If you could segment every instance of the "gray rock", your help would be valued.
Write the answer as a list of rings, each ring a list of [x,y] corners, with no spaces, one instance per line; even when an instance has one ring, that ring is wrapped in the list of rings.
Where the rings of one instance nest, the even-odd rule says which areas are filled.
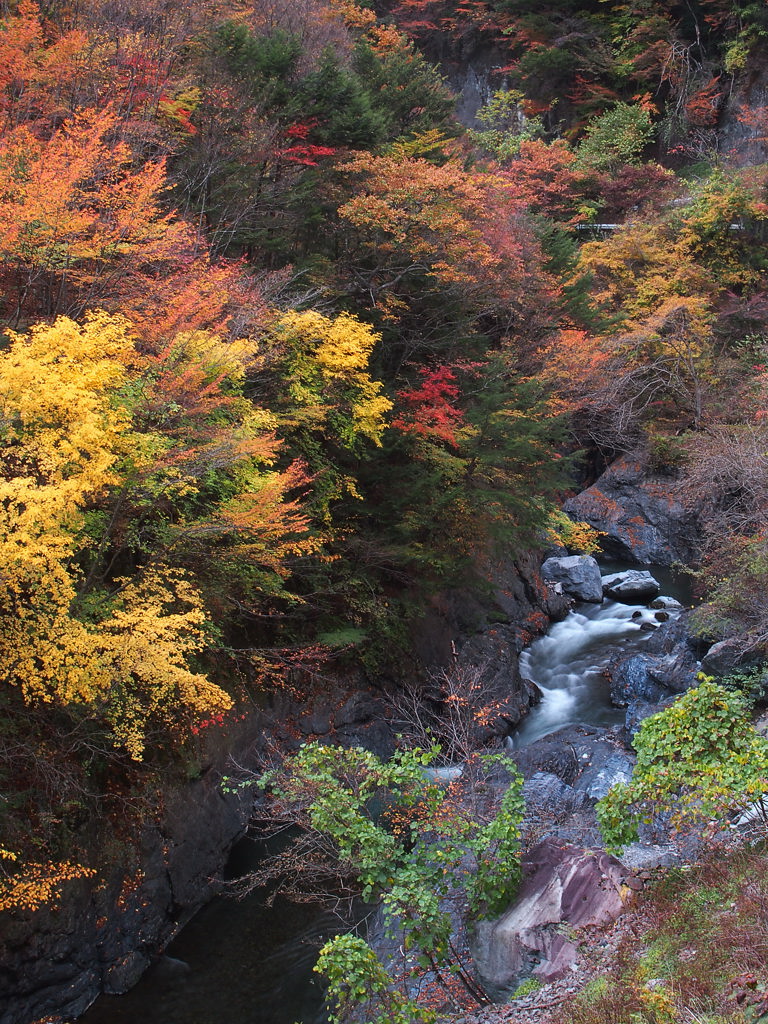
[[[629,702],[625,719],[625,728],[630,739],[634,738],[645,719],[661,711],[677,698],[673,696],[663,701],[652,703],[639,698],[633,700]]]
[[[663,609],[669,611],[682,610],[684,606],[676,599],[665,595],[661,595],[650,602],[649,607],[652,609]]]
[[[111,994],[122,994],[126,992],[136,984],[150,963],[149,957],[135,950],[134,950],[124,955],[118,962],[112,964],[105,973],[103,986],[106,993]]]
[[[656,681],[651,674],[650,669],[654,662],[650,655],[640,654],[619,661],[611,671],[611,702],[618,707],[627,707],[633,700],[640,699],[650,703],[656,703],[669,694],[668,688]]]
[[[604,742],[605,730],[597,727],[578,725],[571,725],[556,731],[524,747],[513,750],[512,755],[524,779],[531,779],[537,772],[551,773],[566,783],[572,784],[584,767],[591,763],[595,748]]]
[[[629,872],[618,860],[601,851],[593,852],[569,845],[562,845],[546,840],[530,851],[524,861],[524,878],[518,898],[508,911],[495,921],[482,921],[477,926],[474,951],[478,972],[486,988],[497,997],[513,989],[521,980],[537,970],[557,972],[568,970],[575,956],[559,927],[564,924],[573,929],[606,924],[616,919],[623,909],[623,887]]]
[[[626,847],[619,859],[625,867],[635,872],[671,866],[680,863],[682,858],[678,849],[672,844],[661,845],[636,842]]]
[[[249,790],[222,791],[220,772],[227,771],[225,750],[216,755],[216,766],[190,782],[169,782],[155,821],[146,809],[147,820],[137,831],[134,847],[123,846],[124,858],[103,861],[99,878],[75,880],[64,886],[59,904],[3,922],[3,955],[0,973],[0,1024],[22,1024],[43,1018],[74,1019],[82,1015],[100,992],[122,992],[136,982],[144,969],[190,917],[220,888],[217,882],[233,843],[242,834],[251,815],[253,795]],[[231,749],[239,764],[256,771],[263,762],[260,745],[264,735],[266,713],[260,712],[236,726]],[[120,851],[119,843],[104,820],[100,838]]]
[[[333,714],[334,727],[339,728],[357,723],[363,723],[383,717],[384,711],[381,701],[377,700],[369,693],[363,690],[353,692],[349,697],[336,707]]]
[[[568,975],[577,962],[578,950],[575,944],[567,940],[565,936],[557,934],[552,939],[550,947],[547,952],[547,959],[538,965],[533,972],[533,976],[544,984],[550,983],[559,980]]]
[[[575,555],[563,557],[549,558],[542,565],[541,572],[545,581],[550,584],[560,583],[565,592],[579,600],[595,603],[600,603],[603,599],[602,580],[599,567],[595,559],[587,555]]]
[[[564,782],[555,775],[547,772],[537,772],[523,785],[523,792],[526,808],[526,817],[530,818],[550,820],[554,822],[563,820],[572,814],[584,804],[585,800],[584,794],[576,792],[573,787]]]
[[[757,663],[759,659],[752,654],[745,654],[741,643],[734,639],[727,639],[714,644],[702,658],[701,663],[702,671],[710,675],[722,676],[734,671]]]
[[[298,724],[299,728],[304,735],[327,735],[331,729],[331,711],[328,707],[317,706],[310,711],[299,718]]]
[[[608,670],[611,681],[611,700],[618,707],[627,707],[626,728],[631,736],[635,734],[644,718],[660,710],[671,702],[675,695],[682,693],[696,685],[699,665],[688,634],[688,617],[686,613],[677,618],[664,623],[646,643],[644,653],[614,660]]]
[[[645,603],[660,594],[661,587],[657,580],[647,570],[629,570],[622,572],[610,574],[602,577],[603,593],[617,601],[628,604],[638,604]]]
[[[607,535],[600,542],[607,554],[620,560],[669,565],[676,561],[689,563],[695,560],[700,544],[695,515],[678,500],[675,481],[652,477],[639,459],[625,456],[613,463],[594,485],[565,503],[564,510],[574,518],[586,521]]]
[[[574,789],[585,794],[589,799],[597,801],[601,799],[607,794],[611,787],[619,783],[627,783],[631,779],[633,767],[632,760],[625,754],[617,751],[613,753],[604,760],[600,759],[595,761],[579,778],[574,785]]]

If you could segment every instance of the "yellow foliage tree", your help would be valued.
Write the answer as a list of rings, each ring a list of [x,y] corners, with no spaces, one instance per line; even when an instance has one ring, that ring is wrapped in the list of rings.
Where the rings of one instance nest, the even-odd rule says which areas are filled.
[[[289,389],[291,398],[319,425],[326,429],[333,420],[336,424],[337,441],[350,448],[362,436],[379,446],[385,424],[385,415],[392,407],[392,402],[382,394],[383,385],[369,376],[368,366],[372,350],[381,337],[371,327],[350,314],[342,313],[333,319],[311,310],[302,312],[290,311],[280,316],[276,326],[276,334],[289,344]]]
[[[623,318],[630,319],[647,315],[668,299],[675,296],[710,296],[717,292],[719,284],[707,269],[695,261],[689,237],[679,234],[671,225],[649,221],[623,227],[607,239],[585,243],[580,250],[580,270],[591,274],[595,282],[594,299],[613,315],[618,311]]]
[[[125,379],[120,358],[130,344],[124,320],[96,313],[81,327],[64,317],[51,327],[39,326],[27,337],[11,334],[12,346],[0,356],[0,562],[4,568],[0,596],[0,664],[6,680],[20,686],[27,700],[90,700],[103,683],[85,627],[68,615],[76,591],[68,564],[74,552],[74,533],[86,502],[95,498],[118,479],[114,469],[129,421],[110,401]]]
[[[124,365],[133,345],[128,322],[102,312],[91,314],[82,326],[66,318],[34,328],[29,336],[11,335],[11,346],[0,358],[0,561],[4,567],[0,600],[0,671],[6,683],[20,689],[26,701],[86,704],[110,725],[116,743],[138,760],[153,725],[169,730],[232,706],[227,693],[187,667],[188,658],[203,648],[205,617],[199,593],[178,570],[154,568],[124,585],[107,616],[95,624],[82,622],[73,613],[77,572],[74,561],[83,511],[120,480],[119,461],[136,443],[129,416],[118,400],[127,377]]]

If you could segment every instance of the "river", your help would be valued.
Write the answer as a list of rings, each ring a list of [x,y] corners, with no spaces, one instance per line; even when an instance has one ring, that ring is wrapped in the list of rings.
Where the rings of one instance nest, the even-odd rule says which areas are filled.
[[[161,958],[126,995],[100,997],[80,1020],[84,1024],[306,1024],[325,1024],[322,987],[312,971],[320,944],[343,929],[337,917],[319,912],[316,906],[292,904],[279,898],[272,907],[267,905],[268,891],[259,889],[240,900],[223,896],[214,898],[186,926],[168,948],[166,957]],[[230,877],[239,877],[255,866],[267,851],[263,841],[245,838],[234,849],[227,869]]]
[[[342,929],[337,918],[317,913],[317,907],[280,902],[267,907],[267,893],[260,889],[241,901],[218,896],[195,916],[169,947],[167,956],[150,969],[135,988],[123,996],[101,996],[81,1020],[85,1024],[319,1024],[327,1019],[322,1007],[322,991],[312,971],[319,947],[325,939]],[[539,685],[544,697],[512,739],[513,746],[524,745],[562,726],[579,722],[606,726],[623,720],[624,712],[609,705],[609,684],[602,672],[615,653],[640,651],[650,632],[641,628],[642,622],[654,622],[652,610],[606,600],[602,605],[581,604],[521,654],[520,671]],[[235,849],[229,866],[230,878],[246,873],[266,851],[262,842],[245,839]],[[687,603],[691,597],[685,580],[657,567],[649,567],[662,585],[662,593]],[[603,566],[604,573],[623,567]]]
[[[624,721],[626,711],[610,704],[610,683],[604,671],[615,655],[639,653],[659,622],[645,603],[630,605],[606,599],[600,604],[579,603],[564,620],[552,625],[546,634],[521,653],[520,674],[536,683],[542,691],[542,701],[528,715],[510,740],[513,749],[530,743],[564,726],[580,723],[598,726],[610,726]],[[689,578],[662,567],[647,566],[662,587],[662,595],[674,598],[682,604],[689,604],[691,598]],[[625,569],[626,565],[605,564],[601,567],[604,575]]]

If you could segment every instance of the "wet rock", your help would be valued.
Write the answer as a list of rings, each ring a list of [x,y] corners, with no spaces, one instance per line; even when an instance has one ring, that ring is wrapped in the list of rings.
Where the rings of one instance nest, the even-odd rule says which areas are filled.
[[[135,950],[128,953],[118,961],[110,966],[105,975],[103,989],[107,994],[122,994],[126,992],[136,984],[150,964],[149,957]]]
[[[573,787],[564,782],[555,775],[547,772],[537,772],[523,785],[523,795],[526,807],[526,817],[555,822],[559,822],[570,816],[584,804],[585,800],[584,794],[576,792]]]
[[[628,605],[644,603],[659,595],[661,587],[657,580],[647,570],[629,570],[622,572],[610,574],[602,577],[603,594]]]
[[[474,951],[478,972],[485,986],[496,996],[512,990],[524,978],[538,970],[545,974],[568,970],[575,959],[575,947],[561,934],[561,924],[576,929],[592,925],[604,925],[616,919],[623,909],[624,885],[630,872],[616,859],[601,851],[593,853],[571,845],[560,845],[546,839],[534,848],[523,861],[524,878],[518,898],[509,910],[495,921],[480,922],[477,928]]]
[[[618,707],[626,707],[634,700],[639,699],[651,703],[656,703],[669,694],[669,689],[655,680],[651,674],[650,669],[654,662],[650,656],[639,654],[619,661],[611,670],[611,702]]]
[[[617,751],[611,753],[606,757],[596,757],[590,767],[584,771],[574,784],[574,789],[578,792],[582,792],[589,800],[598,801],[607,794],[611,787],[619,783],[627,783],[631,778],[633,767],[632,760],[624,753]]]
[[[699,546],[699,536],[695,516],[679,502],[676,481],[652,476],[640,459],[625,456],[613,463],[594,485],[565,503],[564,510],[574,518],[586,521],[607,535],[600,542],[608,555],[622,560],[669,565],[676,561],[687,563],[695,561]]]
[[[668,611],[681,611],[684,606],[676,599],[668,596],[660,595],[649,604],[650,609],[664,609]]]
[[[250,817],[253,797],[247,790],[225,792],[220,784],[226,756],[223,748],[214,768],[187,783],[168,783],[157,818],[137,825],[134,846],[121,846],[104,821],[102,839],[122,855],[103,862],[98,878],[74,880],[65,886],[58,907],[45,907],[3,924],[3,947],[0,974],[0,1024],[23,1024],[42,1019],[74,1019],[80,1016],[101,992],[122,992],[134,984],[160,948],[164,947],[192,915],[221,887],[217,881],[234,841],[242,834]],[[229,738],[238,764],[257,770],[262,762],[260,749],[265,727],[265,714],[259,713],[233,727]]]
[[[700,639],[692,633],[690,625],[690,612],[684,611],[665,624],[645,646],[645,650],[655,655],[668,655],[672,654],[686,658],[690,667],[697,666],[701,643]]]
[[[575,555],[571,556],[550,558],[543,563],[541,570],[544,580],[549,584],[561,584],[564,591],[578,600],[595,603],[600,603],[603,599],[603,589],[599,566],[595,559],[587,555]]]
[[[522,677],[518,668],[519,653],[522,647],[519,631],[515,625],[500,623],[485,629],[464,641],[459,648],[455,664],[461,670],[469,672],[476,671],[481,681],[481,700],[487,704],[492,703],[494,708],[494,717],[483,717],[483,724],[478,726],[476,732],[476,742],[481,745],[493,737],[504,736],[524,718],[530,708],[540,702],[541,694],[535,683]]]
[[[591,744],[601,738],[603,732],[596,728],[584,726],[568,726],[519,749],[513,750],[512,755],[523,777],[529,779],[539,772],[550,773],[569,785],[576,779],[583,767],[582,754],[588,761],[590,757]]]
[[[627,717],[627,729],[634,734],[643,718],[658,711],[676,694],[682,693],[696,685],[699,664],[689,636],[687,613],[678,618],[661,624],[644,648],[644,653],[614,660],[607,669],[611,680],[611,701],[618,707],[627,707],[632,710]]]

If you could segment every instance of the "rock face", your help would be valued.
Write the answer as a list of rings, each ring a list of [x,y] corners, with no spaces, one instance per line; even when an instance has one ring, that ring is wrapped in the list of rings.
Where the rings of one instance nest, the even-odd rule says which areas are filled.
[[[533,974],[546,981],[563,976],[576,957],[576,948],[561,932],[561,924],[576,929],[592,925],[603,925],[617,918],[622,911],[627,890],[625,886],[630,873],[618,860],[601,851],[594,852],[545,840],[529,853],[523,864],[524,878],[518,898],[510,909],[495,921],[481,922],[476,933],[475,959],[482,981],[492,994],[500,996],[514,989],[521,980]]]
[[[674,481],[649,476],[639,460],[623,457],[612,464],[594,485],[565,503],[564,508],[569,515],[586,522],[607,534],[600,541],[607,555],[626,561],[667,565],[677,561],[688,563],[695,561],[698,548],[698,535],[694,515],[679,502]]]
[[[626,751],[622,727],[605,728],[582,725],[570,725],[512,753],[513,757],[524,779],[524,792],[526,807],[523,829],[530,843],[545,836],[560,844],[599,845],[601,841],[593,807],[616,782],[625,782],[632,776],[633,756]]]
[[[415,654],[422,665],[440,668],[457,666],[463,670],[481,670],[484,695],[492,697],[497,714],[487,721],[486,736],[478,736],[481,742],[490,735],[505,735],[540,699],[540,692],[535,684],[521,677],[518,667],[519,654],[532,638],[545,630],[551,620],[564,618],[570,609],[570,599],[546,586],[540,571],[541,555],[532,551],[511,564],[507,559],[485,567],[488,574],[489,591],[483,599],[467,591],[445,591],[435,596],[424,615],[414,626],[412,641]]]
[[[58,908],[44,907],[33,913],[18,913],[3,923],[0,981],[0,1024],[24,1024],[53,1015],[56,1020],[79,1016],[100,992],[122,993],[135,984],[161,948],[218,888],[212,879],[220,873],[232,844],[242,833],[250,814],[250,798],[245,794],[224,794],[219,771],[209,770],[198,780],[166,792],[166,810],[159,821],[144,825],[135,850],[124,853],[134,863],[116,862],[100,879],[82,880],[66,885]]]
[[[609,667],[611,682],[611,700],[618,707],[627,707],[626,729],[633,736],[645,718],[661,710],[677,696],[696,685],[699,666],[696,654],[696,639],[689,636],[688,615],[684,614],[660,626],[648,641],[642,654],[615,660]]]
[[[0,1024],[26,1024],[43,1019],[67,1020],[80,1016],[101,992],[119,994],[132,987],[161,951],[203,904],[219,891],[221,876],[231,850],[251,819],[253,797],[249,788],[227,793],[222,787],[222,775],[229,772],[229,754],[246,770],[260,771],[266,731],[288,746],[303,741],[307,735],[334,734],[341,743],[367,744],[385,755],[393,749],[391,730],[382,719],[382,703],[366,692],[340,692],[323,698],[333,710],[300,705],[277,694],[270,706],[235,725],[229,735],[216,738],[197,779],[166,784],[157,807],[147,807],[133,841],[118,840],[105,821],[92,844],[99,849],[115,847],[111,862],[100,864],[98,877],[67,883],[57,908],[0,915]]]
[[[547,583],[560,584],[565,592],[578,600],[595,603],[600,603],[603,599],[603,587],[599,566],[595,559],[587,555],[574,555],[570,556],[548,558],[542,565],[542,576]]]
[[[617,601],[628,604],[639,604],[647,602],[658,596],[662,587],[647,570],[628,570],[623,572],[610,574],[602,577],[603,593]]]

